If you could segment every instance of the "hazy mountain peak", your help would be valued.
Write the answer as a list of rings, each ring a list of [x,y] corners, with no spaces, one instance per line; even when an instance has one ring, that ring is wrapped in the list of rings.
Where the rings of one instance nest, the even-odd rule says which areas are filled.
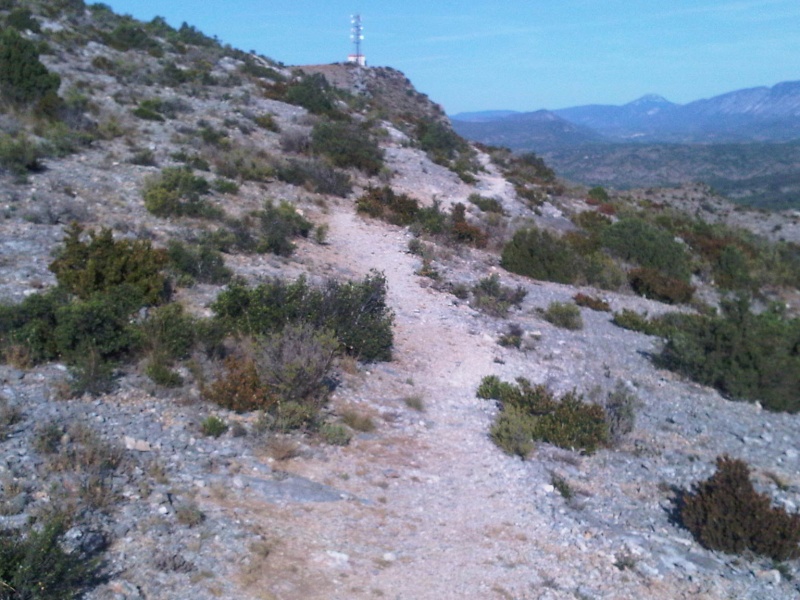
[[[643,96],[625,105],[625,106],[634,107],[646,105],[668,105],[672,106],[674,104],[662,96],[655,94],[647,94]]]

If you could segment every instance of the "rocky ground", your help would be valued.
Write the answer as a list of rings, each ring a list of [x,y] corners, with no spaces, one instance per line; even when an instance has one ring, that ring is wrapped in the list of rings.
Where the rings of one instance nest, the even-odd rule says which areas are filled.
[[[191,390],[167,396],[141,376],[128,375],[118,393],[96,399],[57,400],[57,382],[65,376],[59,365],[23,371],[3,366],[3,394],[26,415],[4,443],[3,475],[24,477],[42,460],[29,446],[36,422],[87,423],[105,440],[123,447],[132,467],[118,478],[119,506],[109,519],[115,540],[109,551],[110,581],[90,594],[92,598],[397,598],[794,598],[796,565],[735,558],[704,550],[669,519],[675,488],[684,488],[712,473],[715,456],[725,453],[748,460],[761,489],[792,511],[800,500],[796,417],[766,413],[756,405],[726,401],[716,393],[654,368],[646,356],[657,349],[659,340],[613,326],[610,314],[583,309],[584,329],[572,333],[544,322],[535,311],[555,300],[568,301],[576,288],[527,280],[500,271],[493,255],[473,250],[457,250],[440,263],[448,280],[471,282],[497,272],[505,285],[523,285],[527,292],[523,305],[509,316],[539,340],[525,352],[496,344],[508,323],[485,316],[416,275],[421,259],[408,253],[408,231],[357,216],[349,200],[330,201],[319,215],[330,227],[326,245],[303,243],[292,260],[238,257],[236,270],[261,277],[276,273],[358,277],[375,268],[385,273],[396,321],[394,361],[351,368],[332,398],[332,411],[348,407],[373,417],[377,430],[359,435],[345,448],[299,439],[282,439],[258,434],[254,415],[232,415],[198,401]],[[635,430],[620,446],[588,456],[543,445],[526,461],[508,457],[492,444],[486,434],[496,406],[474,396],[480,378],[493,373],[508,381],[520,375],[561,392],[573,389],[598,395],[622,381],[640,400]],[[7,286],[25,289],[33,277],[47,285],[47,252],[59,239],[60,227],[5,220],[6,252],[30,267],[7,270]],[[472,190],[414,150],[398,146],[387,151],[399,185],[421,199],[461,199]],[[218,439],[201,436],[198,423],[210,413],[241,424]],[[605,293],[613,309],[631,308],[656,314],[667,307],[633,296]],[[497,175],[489,172],[476,187],[511,204]],[[200,286],[186,301],[200,302],[214,292]],[[572,496],[565,499],[553,484],[556,477],[566,482]],[[91,540],[91,531],[72,531],[76,540]],[[560,211],[552,205],[543,212],[556,220]],[[47,503],[47,495],[28,501]],[[45,185],[37,175],[31,186]]]
[[[528,280],[500,270],[497,252],[436,246],[433,263],[443,280],[471,285],[492,273],[527,292],[521,306],[504,319],[488,317],[418,273],[422,260],[409,252],[410,231],[356,215],[354,200],[367,185],[382,183],[354,173],[356,188],[346,199],[324,196],[280,182],[244,183],[236,196],[212,196],[217,205],[236,216],[261,207],[265,199],[287,199],[316,224],[329,225],[324,243],[303,239],[291,259],[260,255],[227,255],[227,266],[253,283],[270,277],[359,278],[375,269],[385,274],[395,321],[394,360],[371,365],[342,360],[329,411],[336,415],[348,410],[371,417],[376,429],[358,433],[348,446],[329,446],[312,437],[265,433],[257,414],[233,414],[201,401],[196,378],[184,367],[189,384],[175,392],[160,388],[133,368],[126,371],[116,392],[98,397],[62,398],[67,369],[58,363],[29,369],[0,364],[0,423],[9,423],[0,455],[0,526],[23,527],[29,515],[61,509],[75,495],[90,499],[96,509],[66,534],[73,549],[89,551],[109,540],[105,582],[86,596],[98,600],[253,598],[258,599],[509,599],[737,598],[758,600],[798,597],[798,562],[778,564],[756,557],[733,557],[705,550],[670,518],[677,492],[710,475],[721,453],[748,461],[757,487],[792,513],[800,503],[798,417],[764,412],[757,404],[737,403],[653,366],[648,357],[659,349],[660,340],[614,326],[609,313],[581,309],[584,328],[572,332],[543,321],[538,310],[555,301],[569,301],[577,291],[604,296],[615,312],[627,308],[655,316],[670,307],[635,296]],[[215,88],[184,98],[192,117],[145,124],[129,115],[134,104],[113,99],[120,85],[90,67],[95,56],[112,51],[89,43],[68,57],[47,56],[48,67],[105,91],[94,98],[104,116],[114,113],[125,133],[46,164],[23,184],[5,175],[0,188],[0,299],[14,302],[56,283],[47,267],[71,219],[163,245],[173,237],[188,239],[208,224],[187,219],[158,219],[145,210],[141,197],[142,183],[162,167],[177,164],[170,155],[188,145],[183,121],[227,128],[235,144],[280,154],[280,134],[256,128],[247,133],[225,122],[247,122],[249,115],[271,113],[282,130],[310,131],[310,118],[304,109],[261,97],[255,87]],[[573,390],[600,401],[619,384],[638,399],[635,430],[618,445],[587,455],[540,444],[525,461],[507,456],[490,441],[487,430],[498,407],[474,393],[483,376],[494,374],[507,381],[521,376],[561,393]],[[530,219],[559,231],[573,227],[566,214],[588,208],[582,195],[549,198],[535,213],[517,198],[511,185],[481,153],[485,170],[471,186],[412,146],[406,135],[386,121],[383,144],[391,187],[429,205],[438,199],[445,208],[475,193],[498,199],[514,224]],[[701,212],[736,219],[758,231],[797,240],[798,222],[792,214],[766,218],[740,211],[688,191],[685,200]],[[178,291],[178,298],[194,314],[207,315],[220,286],[200,285]],[[87,450],[68,470],[40,442],[52,425],[54,446],[79,441]],[[118,457],[101,497],[85,474],[99,455]],[[511,322],[520,325],[530,341],[522,351],[497,344]],[[213,414],[232,425],[219,439],[202,435],[200,423]],[[124,87],[136,101],[167,91],[143,83]],[[150,149],[159,167],[130,164],[132,154]],[[236,67],[223,59],[213,73],[221,77]],[[142,57],[142,73],[156,62]]]

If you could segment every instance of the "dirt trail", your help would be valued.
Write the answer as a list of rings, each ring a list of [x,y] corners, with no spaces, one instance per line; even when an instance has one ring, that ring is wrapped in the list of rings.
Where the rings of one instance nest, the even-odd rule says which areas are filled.
[[[356,440],[348,447],[330,451],[323,459],[298,461],[287,468],[342,489],[362,500],[269,511],[272,522],[279,514],[281,549],[272,560],[271,574],[283,578],[282,592],[272,586],[276,598],[348,599],[386,597],[401,600],[484,598],[573,598],[585,572],[602,581],[606,571],[613,578],[613,557],[588,555],[568,541],[583,534],[554,528],[555,519],[537,506],[536,497],[547,492],[548,476],[529,463],[511,460],[495,449],[487,435],[491,406],[474,395],[481,377],[498,371],[495,341],[470,332],[472,310],[453,304],[448,296],[422,287],[414,272],[418,259],[406,252],[406,232],[362,219],[343,207],[329,216],[329,246],[313,258],[354,277],[376,268],[386,274],[391,305],[396,312],[394,361],[375,367],[360,389],[343,393],[347,402],[358,402],[361,409],[379,407],[392,413],[410,413],[398,398],[410,393],[420,394],[427,410],[411,423],[387,419],[376,435]],[[630,582],[623,597],[631,597],[640,592],[641,584]],[[291,577],[279,565],[295,568],[299,560],[304,566]],[[535,365],[528,365],[528,374],[536,380]],[[658,598],[651,588],[647,597]]]

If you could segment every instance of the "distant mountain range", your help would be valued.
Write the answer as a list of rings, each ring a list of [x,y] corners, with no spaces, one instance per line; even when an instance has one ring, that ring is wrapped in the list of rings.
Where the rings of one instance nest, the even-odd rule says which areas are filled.
[[[451,115],[453,128],[466,139],[520,151],[533,151],[540,155],[563,177],[577,182],[618,188],[666,186],[695,181],[704,181],[738,202],[772,208],[800,207],[800,80],[736,91],[683,105],[673,103],[660,96],[648,95],[622,106],[590,105],[551,111],[520,112],[499,110]]]
[[[451,117],[455,129],[463,136],[476,141],[518,149],[544,152],[588,144],[605,143],[697,143],[776,142],[800,139],[800,81],[780,83],[772,87],[758,87],[736,91],[683,105],[673,103],[660,96],[648,95],[624,105],[588,105],[551,111],[519,112],[498,110],[456,114]]]

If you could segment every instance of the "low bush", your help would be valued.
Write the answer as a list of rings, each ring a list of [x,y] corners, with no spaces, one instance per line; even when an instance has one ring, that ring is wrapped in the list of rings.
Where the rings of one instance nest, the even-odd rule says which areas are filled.
[[[501,318],[507,315],[512,306],[519,308],[527,293],[525,289],[520,286],[513,288],[501,285],[499,275],[493,274],[488,277],[481,279],[472,287],[472,307],[491,316]]]
[[[289,256],[295,251],[295,246],[289,238],[300,236],[306,238],[313,228],[313,224],[302,216],[290,203],[282,200],[277,207],[270,201],[266,201],[263,211],[259,215],[260,220],[261,240],[256,248],[257,252],[269,252],[282,256]]]
[[[49,268],[55,275],[59,285],[63,290],[84,300],[98,292],[106,292],[120,285],[126,285],[134,291],[138,302],[142,304],[158,304],[167,298],[168,291],[165,277],[161,272],[167,262],[166,252],[152,248],[150,242],[145,240],[114,240],[112,230],[104,228],[99,231],[89,230],[87,242],[82,240],[84,229],[74,222],[67,231],[61,249]]]
[[[451,213],[451,236],[456,242],[471,245],[477,248],[485,248],[488,242],[488,234],[477,226],[471,224],[466,221],[466,209],[464,203],[456,203],[453,207]]]
[[[347,427],[337,423],[324,423],[320,428],[319,433],[320,437],[328,444],[338,446],[345,446],[349,444],[352,439],[353,435]]]
[[[504,210],[501,203],[497,199],[485,197],[478,194],[472,194],[468,197],[468,201],[475,205],[483,212],[490,212],[500,214],[504,214]]]
[[[681,304],[688,303],[694,294],[695,288],[681,279],[670,277],[657,270],[648,268],[639,268],[631,271],[628,275],[628,279],[632,288],[638,295],[670,304]]]
[[[579,330],[583,328],[583,322],[579,308],[575,304],[558,302],[552,302],[542,314],[545,320],[561,328],[572,330]]]
[[[260,381],[283,402],[292,402],[311,407],[315,414],[322,407],[331,389],[329,376],[333,361],[339,346],[339,342],[331,331],[318,329],[306,323],[287,324],[281,331],[268,335],[256,343],[252,353]]]
[[[182,216],[213,218],[221,218],[221,211],[211,206],[201,197],[209,193],[210,187],[208,181],[201,177],[194,176],[189,168],[169,167],[162,170],[161,174],[151,178],[145,183],[143,194],[145,206],[149,212],[159,217]]]
[[[419,213],[419,203],[414,199],[404,194],[396,194],[388,185],[381,188],[370,187],[356,200],[356,207],[358,212],[364,213],[373,218],[378,218],[393,224],[403,226],[408,226],[416,221]]]
[[[775,561],[785,561],[800,557],[800,515],[787,513],[784,509],[770,506],[770,499],[754,489],[749,477],[749,466],[743,461],[722,456],[717,459],[717,471],[708,479],[695,485],[692,491],[682,496],[678,512],[680,520],[700,544],[707,548],[733,554],[749,552],[768,557]]]
[[[386,281],[383,275],[373,272],[360,282],[341,282],[330,280],[320,287],[310,287],[304,277],[288,284],[280,279],[249,289],[240,282],[235,282],[219,295],[212,305],[217,320],[229,331],[252,336],[265,335],[279,330],[287,323],[307,322],[320,329],[327,329],[333,332],[345,352],[367,361],[391,359],[393,316],[386,303]]]
[[[478,389],[478,397],[498,400],[501,410],[490,430],[490,436],[495,443],[508,454],[524,457],[532,450],[534,441],[543,441],[566,449],[578,449],[591,454],[599,447],[607,444],[609,433],[605,410],[598,404],[585,402],[573,391],[558,399],[544,386],[533,386],[523,378],[517,379],[517,385],[503,382],[493,375],[483,379]]]
[[[293,185],[304,186],[310,191],[321,194],[327,194],[342,197],[346,197],[352,190],[351,179],[347,174],[317,159],[311,160],[290,159],[282,163],[279,163],[276,168],[276,175],[280,180]]]
[[[617,256],[625,260],[634,262],[643,267],[656,270],[668,277],[688,282],[690,271],[690,258],[685,246],[676,241],[670,233],[663,229],[638,218],[625,218],[604,229],[601,234],[601,239],[604,246]]]
[[[99,563],[96,557],[88,557],[76,552],[64,551],[65,534],[68,526],[61,517],[52,517],[36,528],[30,527],[25,534],[17,530],[0,530],[0,597],[10,600],[60,600],[79,597],[99,583]]]
[[[518,230],[503,249],[501,259],[501,266],[509,271],[536,279],[561,283],[574,283],[580,274],[580,264],[579,257],[567,242],[546,231],[531,226],[531,228]]]
[[[260,379],[255,363],[251,357],[229,356],[224,362],[222,374],[210,384],[202,386],[201,391],[204,398],[224,408],[238,412],[247,412],[257,410],[270,410],[277,404],[278,399]]]
[[[658,365],[680,373],[700,383],[712,386],[729,397],[760,402],[769,410],[795,413],[800,411],[800,398],[797,394],[800,384],[800,318],[788,319],[778,305],[757,315],[751,312],[749,302],[744,296],[734,300],[722,301],[722,314],[714,317],[696,317],[680,321],[665,332],[667,341],[662,352],[655,360]]]
[[[337,117],[339,114],[335,107],[335,92],[323,75],[319,74],[313,74],[304,77],[298,81],[292,83],[286,88],[285,95],[282,99],[286,102],[304,107],[310,112],[321,115]]]
[[[578,293],[572,298],[577,306],[589,308],[592,310],[600,312],[611,312],[610,304],[600,298],[594,297],[582,293]]]
[[[611,444],[618,444],[629,434],[633,431],[635,425],[636,411],[638,401],[636,397],[622,382],[618,382],[614,389],[608,394],[605,402],[606,422],[608,426],[609,440]]]
[[[312,131],[310,148],[314,154],[323,155],[329,159],[334,166],[342,168],[354,167],[369,175],[378,175],[383,165],[383,153],[375,140],[364,127],[353,123],[335,121],[321,121],[314,126]]]
[[[170,241],[167,251],[171,268],[181,277],[188,277],[190,282],[214,284],[224,284],[230,281],[233,272],[226,267],[222,254],[211,245],[207,243],[202,243],[196,246],[187,246],[178,241]]]
[[[18,107],[30,107],[42,103],[58,103],[57,94],[61,81],[58,75],[49,71],[39,59],[39,51],[37,45],[23,37],[12,27],[6,27],[0,33],[0,91],[5,99]]]
[[[223,420],[216,416],[213,415],[208,417],[201,422],[201,430],[204,435],[211,437],[218,438],[226,432],[228,431],[228,425]]]

